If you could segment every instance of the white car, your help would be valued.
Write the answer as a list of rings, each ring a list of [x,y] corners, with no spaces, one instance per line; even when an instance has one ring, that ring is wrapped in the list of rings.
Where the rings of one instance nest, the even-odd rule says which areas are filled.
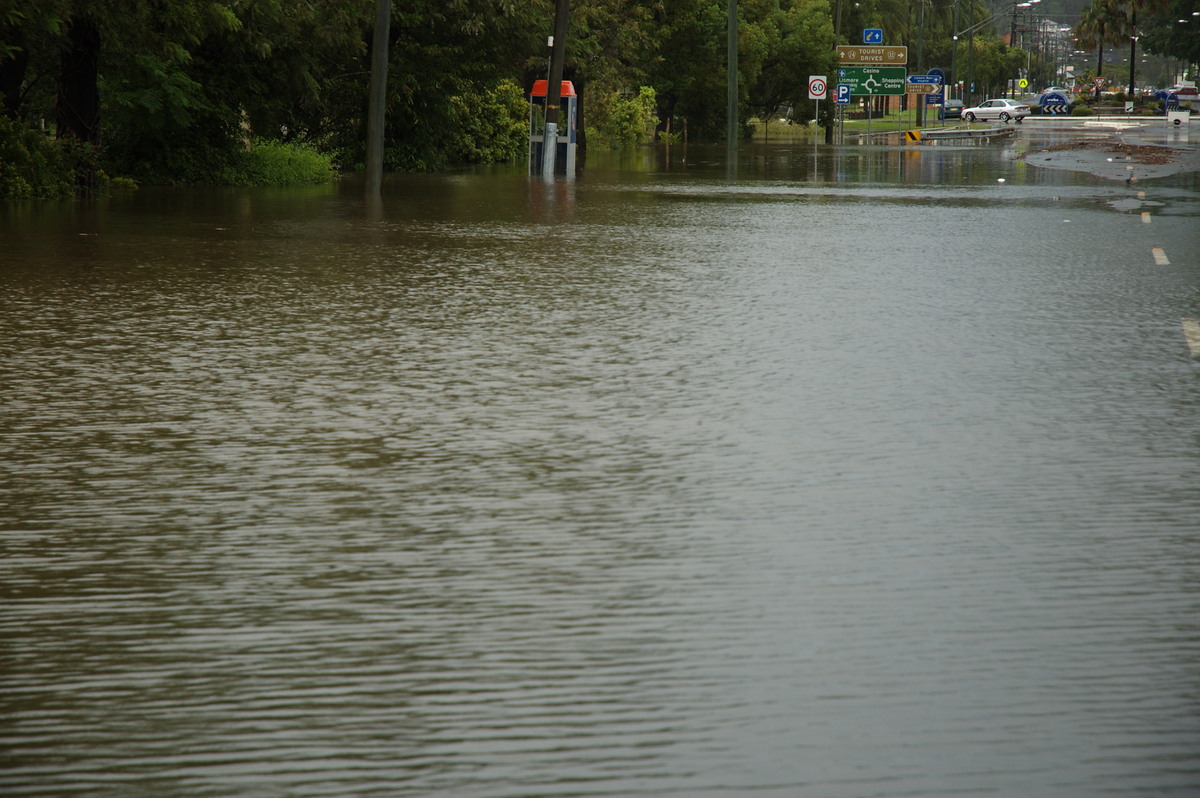
[[[962,118],[967,121],[996,119],[1003,122],[1014,120],[1018,123],[1031,114],[1029,106],[1010,99],[990,99],[975,107],[964,109],[962,113]]]

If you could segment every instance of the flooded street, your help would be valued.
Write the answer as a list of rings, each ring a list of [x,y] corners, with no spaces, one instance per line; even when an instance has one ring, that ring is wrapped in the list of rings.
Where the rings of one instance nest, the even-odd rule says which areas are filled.
[[[0,205],[0,674],[0,792],[7,796],[455,796],[766,797],[1196,795],[1200,780],[1200,369],[1183,321],[1200,317],[1200,180],[1195,172],[1129,181],[1021,161],[1067,134],[1027,126],[1015,140],[991,146],[881,147],[746,146],[732,165],[721,148],[594,158],[578,181],[548,184],[509,170],[388,178],[381,207],[365,208],[358,185],[263,191],[149,188],[93,203]]]

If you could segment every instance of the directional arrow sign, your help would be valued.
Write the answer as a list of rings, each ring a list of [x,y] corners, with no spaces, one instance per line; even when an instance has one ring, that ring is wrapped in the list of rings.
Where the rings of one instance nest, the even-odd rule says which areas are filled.
[[[863,44],[883,44],[883,28],[865,28],[863,31]]]
[[[941,91],[941,80],[938,76],[930,74],[918,75],[909,75],[906,80],[906,84],[905,89],[907,94],[935,94]]]
[[[852,95],[903,95],[905,91],[905,83],[906,71],[904,67],[838,67],[837,83],[849,86]]]

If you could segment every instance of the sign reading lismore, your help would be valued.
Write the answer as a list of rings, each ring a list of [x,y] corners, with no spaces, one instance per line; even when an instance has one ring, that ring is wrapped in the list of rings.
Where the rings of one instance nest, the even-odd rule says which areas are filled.
[[[921,75],[908,75],[906,82],[906,92],[909,94],[935,94],[941,91],[942,78],[938,75],[930,74]]]
[[[887,67],[847,67],[838,67],[837,83],[850,86],[850,90],[853,95],[905,95],[906,77],[906,70],[903,66]]]
[[[873,46],[837,45],[837,52],[840,64],[903,65],[907,63],[907,46]]]

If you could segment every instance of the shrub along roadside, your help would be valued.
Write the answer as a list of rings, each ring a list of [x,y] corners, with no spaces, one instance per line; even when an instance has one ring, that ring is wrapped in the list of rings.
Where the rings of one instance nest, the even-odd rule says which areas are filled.
[[[255,139],[250,148],[237,155],[232,162],[216,175],[216,182],[231,185],[242,185],[283,186],[324,183],[334,180],[338,174],[330,157],[308,144]]]
[[[54,137],[11,119],[0,117],[0,199],[56,199],[73,197],[77,192],[79,175],[96,169],[96,154],[93,148]],[[308,144],[290,144],[277,141],[255,140],[249,149],[239,153],[213,171],[209,178],[196,181],[245,186],[254,185],[281,186],[326,183],[336,179],[337,173],[331,158]],[[95,171],[102,186],[132,187],[135,182],[120,178],[110,178],[101,171]]]
[[[657,120],[655,111],[657,99],[653,88],[642,86],[636,96],[625,96],[615,91],[589,98],[593,101],[589,111],[587,131],[588,140],[598,146],[618,149],[637,146],[652,141]]]
[[[54,199],[70,197],[74,194],[74,162],[70,150],[48,135],[9,118],[0,117],[0,199]]]

